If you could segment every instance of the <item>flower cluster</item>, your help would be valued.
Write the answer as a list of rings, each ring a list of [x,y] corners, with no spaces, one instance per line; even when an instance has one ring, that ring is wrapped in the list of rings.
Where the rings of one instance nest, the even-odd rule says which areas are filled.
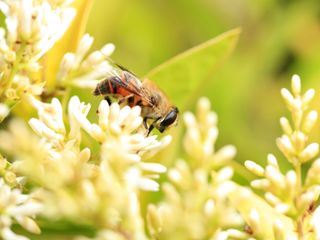
[[[214,145],[218,135],[216,114],[210,110],[210,104],[207,98],[203,98],[199,100],[197,110],[197,119],[193,114],[188,112],[184,114],[184,119],[187,129],[184,139],[185,150],[188,154],[188,161],[182,160],[178,160],[174,167],[170,168],[168,172],[169,182],[163,184],[164,200],[157,205],[149,205],[147,218],[149,231],[153,239],[225,239],[237,235],[247,235],[237,230],[231,228],[240,226],[243,222],[241,217],[229,203],[228,195],[237,187],[231,180],[234,170],[230,167],[222,167],[232,160],[236,152],[235,147],[230,145],[224,147],[217,151],[214,150]],[[223,231],[229,229],[229,231]]]
[[[0,235],[2,239],[19,240],[25,240],[28,238],[15,234],[10,228],[13,223],[17,223],[21,226],[28,231],[36,234],[40,234],[40,229],[36,223],[33,219],[35,215],[39,213],[42,209],[42,205],[34,199],[33,195],[23,194],[20,189],[16,188],[12,188],[5,183],[1,177],[0,182],[0,208],[1,212],[0,219]]]
[[[99,119],[98,124],[92,123],[86,118],[91,105],[82,105],[77,98],[71,98],[69,110],[73,113],[76,120],[87,133],[95,140],[101,144],[101,156],[100,160],[103,164],[108,163],[120,177],[125,175],[127,183],[134,184],[135,186],[145,190],[157,190],[159,184],[147,177],[157,177],[159,173],[166,172],[166,167],[156,163],[141,162],[142,157],[149,157],[153,155],[162,148],[170,143],[171,137],[167,136],[158,141],[156,136],[146,136],[145,130],[142,125],[142,118],[140,115],[141,110],[139,106],[131,108],[127,106],[122,108],[116,103],[109,105],[106,100],[101,101],[97,112]],[[146,177],[143,177],[142,172],[147,172]]]
[[[317,112],[313,110],[309,111],[309,104],[315,93],[312,88],[302,95],[300,78],[295,74],[292,78],[292,94],[286,89],[281,89],[281,94],[287,105],[292,117],[292,125],[286,117],[283,117],[279,120],[284,133],[276,142],[278,147],[285,157],[292,165],[293,169],[284,174],[281,171],[276,157],[270,153],[268,156],[268,162],[265,168],[251,161],[246,161],[245,165],[252,173],[261,178],[251,182],[252,187],[265,191],[265,198],[270,205],[278,212],[292,219],[297,233],[295,238],[300,239],[319,239],[318,233],[314,231],[315,225],[313,224],[312,215],[315,210],[316,204],[320,194],[319,177],[319,173],[320,169],[319,160],[314,161],[309,169],[305,178],[303,178],[301,172],[302,164],[312,160],[319,152],[319,143],[309,143],[309,139],[308,135],[316,123],[318,116]],[[286,239],[285,237],[288,233],[288,229],[278,227],[278,232],[282,230],[281,238],[278,237],[274,239]],[[255,228],[252,226],[253,235],[255,235]],[[277,226],[281,225],[278,220]]]
[[[159,141],[155,136],[145,136],[145,130],[142,125],[142,120],[139,107],[131,108],[127,106],[122,108],[116,103],[109,105],[104,99],[100,104],[97,112],[99,120],[97,124],[90,122],[87,118],[91,105],[81,103],[78,97],[72,97],[69,102],[68,111],[68,125],[65,124],[63,111],[60,101],[54,98],[51,103],[44,103],[30,96],[30,101],[38,112],[38,118],[32,118],[29,123],[33,130],[38,136],[34,136],[22,126],[18,129],[10,128],[10,132],[4,131],[0,132],[0,139],[8,141],[1,141],[0,147],[12,155],[16,160],[13,164],[13,168],[35,182],[41,189],[38,196],[46,206],[46,217],[64,217],[74,221],[82,221],[99,228],[111,230],[121,228],[121,224],[135,226],[131,233],[144,234],[143,220],[137,221],[140,215],[138,196],[139,190],[158,191],[159,185],[154,179],[167,170],[162,164],[142,161],[151,156],[164,147],[170,142],[171,136],[166,136]],[[82,134],[81,129],[85,130],[98,145],[94,147],[101,154],[92,156],[89,143],[88,147],[81,148],[87,135]],[[128,206],[132,211],[131,216],[127,211]]]
[[[35,234],[40,234],[40,229],[34,220],[35,216],[39,214],[42,210],[42,203],[37,200],[36,194],[32,193],[23,193],[22,190],[25,189],[26,178],[18,174],[18,173],[11,162],[10,162],[0,154],[0,230],[0,235],[2,239],[22,240],[27,239],[24,236],[18,235],[11,230],[11,225],[18,224],[28,231]],[[3,143],[1,147],[5,148],[7,153],[14,153],[14,145],[10,145],[14,139],[4,132],[0,133],[0,140]],[[18,127],[13,129],[15,136],[19,138],[14,141],[23,140],[24,146],[29,139],[22,139],[18,137],[21,132],[16,131],[23,129],[19,127],[20,121],[15,122],[14,127]]]
[[[6,29],[1,28],[0,33],[0,101],[9,105],[29,94],[34,95],[41,95],[45,81],[37,74],[41,68],[38,61],[62,36],[67,29],[72,20],[75,15],[75,10],[70,5],[72,1],[51,1],[19,0],[15,1],[7,0],[0,0],[0,9],[5,16]],[[1,114],[0,119],[4,118],[5,114]]]
[[[89,34],[85,34],[80,41],[75,53],[66,53],[63,58],[57,75],[57,79],[58,85],[63,86],[75,86],[77,87],[94,89],[99,81],[104,77],[111,71],[111,67],[110,62],[108,58],[114,50],[114,44],[106,44],[102,49],[98,51],[94,51],[87,56],[88,52],[91,47],[93,43],[93,38]]]
[[[161,138],[155,135],[147,135],[143,123],[143,114],[140,107],[123,106],[116,103],[110,104],[103,99],[93,112],[90,104],[83,103],[77,96],[70,97],[73,88],[95,88],[98,82],[114,73],[114,64],[109,58],[114,50],[114,45],[106,44],[99,50],[88,53],[93,43],[93,37],[86,33],[76,45],[75,51],[66,53],[63,57],[58,70],[44,75],[41,69],[48,67],[41,59],[65,33],[76,13],[72,0],[0,0],[0,9],[4,15],[6,27],[0,29],[0,124],[18,102],[37,110],[32,118],[25,114],[29,127],[20,117],[12,118],[0,127],[0,238],[6,240],[29,240],[25,235],[41,233],[35,217],[41,217],[41,227],[67,222],[76,228],[83,228],[89,231],[68,233],[68,239],[87,240],[165,240],[196,239],[225,240],[229,239],[250,240],[260,239],[277,240],[320,239],[320,159],[315,159],[319,152],[319,144],[311,141],[310,135],[318,119],[318,113],[308,108],[315,94],[312,89],[302,93],[300,77],[293,75],[291,90],[284,89],[280,91],[291,114],[291,120],[283,117],[279,120],[284,134],[275,141],[286,160],[292,165],[292,169],[286,172],[280,167],[281,158],[269,153],[266,168],[250,160],[245,162],[245,167],[258,177],[250,185],[264,193],[264,199],[256,194],[248,187],[239,185],[233,179],[236,151],[234,146],[228,145],[219,149],[215,148],[218,135],[217,116],[211,109],[209,100],[203,97],[199,100],[195,115],[187,111],[183,117],[186,129],[183,139],[184,154],[168,168],[163,165],[159,154],[171,141],[170,134]],[[153,192],[158,192],[156,202],[148,199]],[[59,231],[57,239],[63,238]],[[63,96],[56,94],[61,90]]]

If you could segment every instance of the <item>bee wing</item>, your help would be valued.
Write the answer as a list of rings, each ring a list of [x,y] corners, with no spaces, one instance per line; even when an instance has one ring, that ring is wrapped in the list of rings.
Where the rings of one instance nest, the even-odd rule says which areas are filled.
[[[125,72],[129,73],[135,77],[138,78],[136,74],[135,74],[131,71],[126,68],[118,63],[113,63],[115,67],[118,67],[116,68],[120,69]]]
[[[142,82],[135,75],[130,72],[126,70],[120,69],[122,70],[116,69],[115,68],[112,75],[117,77],[113,77],[112,80],[113,81],[118,85],[127,91],[131,93],[140,97],[141,97],[142,101],[146,103],[148,105],[152,106],[151,96],[150,95],[143,86]]]
[[[144,103],[146,105],[153,106],[150,93],[144,87],[141,81],[136,75],[126,68],[119,64],[108,58],[109,64],[114,67],[113,68],[107,75],[108,75],[105,81],[109,81],[115,85],[115,86],[119,86],[125,90],[137,96],[139,96]],[[101,90],[99,88],[96,92],[96,96],[101,94]]]

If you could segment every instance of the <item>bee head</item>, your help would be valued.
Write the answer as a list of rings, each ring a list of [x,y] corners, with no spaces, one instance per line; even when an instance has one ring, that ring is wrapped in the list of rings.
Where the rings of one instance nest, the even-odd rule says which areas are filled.
[[[173,107],[163,119],[160,123],[158,129],[161,133],[167,129],[170,126],[176,122],[179,111],[177,107]]]

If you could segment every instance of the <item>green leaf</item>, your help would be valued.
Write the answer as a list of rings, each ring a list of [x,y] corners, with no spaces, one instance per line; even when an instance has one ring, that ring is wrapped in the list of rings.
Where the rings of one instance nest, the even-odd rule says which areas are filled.
[[[170,99],[182,112],[189,108],[196,99],[201,93],[203,88],[205,90],[213,79],[212,76],[214,73],[228,57],[234,49],[238,40],[240,32],[240,29],[234,29],[218,36],[208,41],[190,49],[170,59],[149,72],[146,77],[157,83],[164,92],[168,95]],[[171,165],[174,160],[177,156],[180,150],[180,141],[182,132],[181,123],[179,127],[169,129],[169,134],[174,135],[173,142],[163,151],[157,155],[157,158],[162,159],[162,163],[168,166]]]
[[[239,37],[240,29],[234,29],[216,37],[210,40],[180,54],[165,62],[148,73],[146,77],[157,83],[169,96],[173,103],[178,106],[179,109],[183,111],[194,101],[201,91],[201,89],[206,87],[209,83],[209,81],[213,81],[212,75],[227,58],[233,50]]]

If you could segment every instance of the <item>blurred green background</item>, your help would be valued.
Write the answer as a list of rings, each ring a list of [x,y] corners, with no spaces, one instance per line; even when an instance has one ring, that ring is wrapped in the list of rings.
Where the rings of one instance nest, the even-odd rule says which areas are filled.
[[[242,162],[248,158],[264,164],[266,160],[267,153],[272,152],[282,159],[280,152],[276,149],[275,138],[280,136],[279,117],[287,113],[279,92],[282,87],[288,87],[292,75],[296,73],[301,76],[304,90],[310,87],[320,90],[320,4],[318,0],[291,1],[287,0],[239,0],[233,1],[213,0],[95,0],[89,19],[87,31],[95,37],[95,48],[97,49],[107,42],[115,43],[117,49],[112,58],[139,75],[143,76],[156,66],[177,54],[226,31],[238,27],[243,30],[238,44],[234,52],[229,58],[203,85],[199,94],[209,97],[212,102],[213,108],[218,114],[220,134],[218,143],[218,147],[229,143],[236,145],[238,150],[237,161]],[[320,139],[320,128],[314,131],[314,138]],[[320,106],[319,94],[314,104]],[[172,79],[172,88],[176,87]],[[286,160],[280,162],[286,165]]]

